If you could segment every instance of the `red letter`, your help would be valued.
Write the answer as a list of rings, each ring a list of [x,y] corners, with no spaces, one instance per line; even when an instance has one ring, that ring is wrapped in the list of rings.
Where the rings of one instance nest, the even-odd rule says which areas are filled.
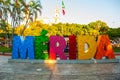
[[[74,36],[69,36],[69,58],[70,60],[75,59],[76,59],[76,36],[72,35]]]

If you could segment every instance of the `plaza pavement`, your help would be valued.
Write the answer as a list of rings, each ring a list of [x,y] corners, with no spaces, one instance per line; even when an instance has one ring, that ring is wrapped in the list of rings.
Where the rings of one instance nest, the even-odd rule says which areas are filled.
[[[67,64],[61,63],[63,64],[45,63],[39,63],[25,62],[27,63],[21,62],[8,62],[8,58],[9,59],[12,57],[10,56],[0,56],[0,80],[120,80],[120,62],[114,63],[99,63],[79,64]],[[118,55],[117,58],[120,58]]]

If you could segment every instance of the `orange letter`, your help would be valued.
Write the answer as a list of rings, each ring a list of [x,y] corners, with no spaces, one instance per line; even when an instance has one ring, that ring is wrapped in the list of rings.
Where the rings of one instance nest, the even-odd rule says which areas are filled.
[[[108,35],[102,35],[98,37],[97,46],[97,52],[95,56],[96,59],[102,59],[102,57],[107,57],[109,59],[114,59],[115,57],[112,47],[112,46],[109,39]]]

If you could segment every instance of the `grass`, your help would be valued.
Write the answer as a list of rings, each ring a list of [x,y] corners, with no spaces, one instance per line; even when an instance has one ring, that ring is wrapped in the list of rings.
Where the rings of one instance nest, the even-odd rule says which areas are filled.
[[[6,52],[11,53],[13,51],[11,49],[6,47],[0,46],[0,52]]]
[[[115,51],[113,52],[120,52],[120,47],[116,47],[112,49]]]

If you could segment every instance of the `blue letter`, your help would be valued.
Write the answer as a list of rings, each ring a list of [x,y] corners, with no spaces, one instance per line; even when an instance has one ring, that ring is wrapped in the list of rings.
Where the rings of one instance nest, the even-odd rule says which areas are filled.
[[[27,36],[26,39],[23,39],[23,37],[17,36],[15,36],[13,42],[12,55],[12,59],[19,59],[17,58],[25,59],[29,58],[30,59],[34,59],[34,37],[32,36]]]

